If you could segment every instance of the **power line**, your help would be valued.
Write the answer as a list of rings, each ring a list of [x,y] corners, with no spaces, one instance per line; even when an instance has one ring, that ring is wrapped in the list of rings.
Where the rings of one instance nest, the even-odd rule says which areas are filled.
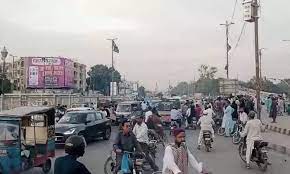
[[[231,20],[232,22],[235,14],[237,3],[238,0],[236,0],[234,6],[233,12],[231,18]]]
[[[234,52],[238,46],[241,40],[241,38],[244,32],[246,26],[246,22],[245,21],[242,27],[241,31],[236,44],[233,51]]]

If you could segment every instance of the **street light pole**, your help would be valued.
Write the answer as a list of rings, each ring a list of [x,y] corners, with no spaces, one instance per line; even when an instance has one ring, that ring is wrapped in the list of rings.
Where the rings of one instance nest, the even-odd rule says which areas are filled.
[[[5,60],[8,54],[8,52],[6,48],[5,49],[5,45],[1,52],[2,59],[3,63],[2,72],[2,77],[1,90],[3,97],[4,95],[4,83],[5,77],[4,79],[5,73]]]
[[[11,84],[11,90],[13,93],[14,87],[14,66],[15,58],[18,57],[11,54],[10,55],[12,58],[12,71]]]
[[[235,24],[232,22],[229,23],[227,20],[225,24],[219,24],[225,26],[226,28],[226,67],[227,79],[229,79],[229,53],[230,49],[229,40],[229,26]]]

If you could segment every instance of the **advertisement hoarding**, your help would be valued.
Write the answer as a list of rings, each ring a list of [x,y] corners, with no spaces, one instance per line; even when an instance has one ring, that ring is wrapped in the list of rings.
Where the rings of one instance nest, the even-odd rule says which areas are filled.
[[[73,63],[70,59],[58,57],[27,57],[25,59],[27,67],[27,87],[30,88],[72,88],[74,87],[73,80],[74,74],[73,67]]]

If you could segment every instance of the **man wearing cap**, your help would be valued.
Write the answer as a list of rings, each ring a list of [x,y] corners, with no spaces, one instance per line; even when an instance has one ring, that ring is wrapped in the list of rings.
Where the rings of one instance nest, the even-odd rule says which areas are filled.
[[[213,138],[214,138],[214,134],[213,125],[215,124],[212,118],[212,116],[208,115],[208,113],[206,109],[204,112],[203,110],[203,115],[199,120],[197,124],[199,125],[200,123],[201,128],[198,140],[198,148],[199,150],[202,143],[203,133],[203,131],[211,131],[212,137]]]
[[[181,128],[176,128],[173,132],[175,138],[175,142],[171,144],[170,144],[166,147],[164,156],[163,161],[163,167],[162,174],[189,174],[188,167],[189,169],[189,163],[197,172],[201,173],[206,174],[206,173],[202,166],[202,163],[197,162],[196,158],[195,158],[187,148],[186,144],[185,143],[185,130]]]
[[[135,125],[133,129],[133,132],[136,137],[136,138],[140,145],[143,152],[145,153],[147,162],[149,163],[151,167],[154,171],[158,171],[158,168],[149,154],[150,153],[149,151],[148,142],[149,144],[148,131],[147,125],[144,122],[144,117],[141,115],[137,115],[136,118],[137,123]]]

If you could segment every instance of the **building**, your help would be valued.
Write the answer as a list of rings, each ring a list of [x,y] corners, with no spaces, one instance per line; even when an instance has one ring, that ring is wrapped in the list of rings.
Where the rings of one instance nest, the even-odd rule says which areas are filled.
[[[47,90],[48,91],[68,91],[81,92],[85,91],[86,87],[86,65],[77,62],[67,58],[59,57],[22,57],[19,59],[14,61],[14,63],[8,62],[5,63],[5,74],[8,79],[12,82],[14,82],[15,90],[28,92],[31,91]],[[2,67],[1,70],[2,73]]]
[[[124,79],[123,78],[122,82],[120,82],[118,86],[119,86],[119,95],[125,96],[128,95],[135,95],[137,94],[138,86],[138,82],[127,81]]]

